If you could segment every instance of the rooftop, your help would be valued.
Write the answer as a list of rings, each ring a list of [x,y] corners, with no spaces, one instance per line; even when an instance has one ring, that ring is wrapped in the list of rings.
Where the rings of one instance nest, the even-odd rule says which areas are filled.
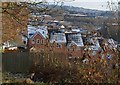
[[[55,33],[51,34],[50,38],[50,42],[53,43],[53,42],[60,43],[66,43],[66,37],[64,33]]]
[[[68,47],[72,45],[73,44],[77,45],[79,47],[80,46],[84,46],[83,41],[83,40],[80,33],[76,33],[78,34],[69,34],[68,37]]]
[[[32,26],[28,26],[28,37],[31,38],[32,38],[33,35],[37,33],[35,32],[39,32],[44,38],[48,38],[48,31],[46,26],[40,26],[36,27]]]

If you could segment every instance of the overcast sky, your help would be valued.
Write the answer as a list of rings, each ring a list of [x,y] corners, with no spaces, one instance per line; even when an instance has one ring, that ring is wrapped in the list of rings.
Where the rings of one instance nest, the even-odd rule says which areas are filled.
[[[117,2],[120,1],[120,0],[72,0],[74,1],[70,0],[56,0],[59,1],[65,1],[64,4],[65,5],[71,6],[80,7],[91,9],[104,10],[110,10],[109,6],[108,8],[108,2],[107,4],[108,1],[113,2]],[[116,8],[114,7],[118,5],[113,5],[114,10]],[[46,0],[51,2],[55,0],[48,0]],[[116,4],[117,4],[118,3],[116,3]]]
[[[64,1],[64,5],[70,6],[81,7],[91,9],[104,10],[109,10],[108,3],[106,2],[111,1],[109,2],[113,1],[111,2],[117,2],[120,1],[120,0],[45,0],[52,3],[55,1]],[[46,1],[44,0],[32,0],[35,1]],[[116,8],[114,6],[118,6],[116,5],[114,5],[113,4],[113,8]],[[117,4],[118,3],[116,3],[116,4]]]
[[[74,6],[87,8],[91,9],[104,10],[109,10],[108,3],[107,4],[108,0],[74,0],[76,1],[69,2],[65,2],[65,5]],[[112,2],[117,2],[117,0],[112,0]],[[113,4],[113,8],[116,8],[114,6]],[[109,1],[110,1],[111,0],[109,0]],[[116,6],[116,5],[115,4],[115,6]]]

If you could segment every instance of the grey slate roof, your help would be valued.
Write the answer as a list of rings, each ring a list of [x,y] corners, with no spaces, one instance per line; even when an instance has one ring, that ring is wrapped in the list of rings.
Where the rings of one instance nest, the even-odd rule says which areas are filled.
[[[28,26],[28,38],[32,38],[38,31],[45,39],[48,38],[48,31],[46,26],[42,26],[36,27],[32,26]]]
[[[53,42],[60,43],[66,43],[66,38],[65,33],[53,33],[55,34],[51,34],[50,37],[50,42],[53,43]]]
[[[76,46],[80,47],[84,46],[83,41],[83,40],[80,33],[76,33],[78,34],[69,34],[68,37],[68,45],[67,46],[69,47],[73,44],[78,45]]]

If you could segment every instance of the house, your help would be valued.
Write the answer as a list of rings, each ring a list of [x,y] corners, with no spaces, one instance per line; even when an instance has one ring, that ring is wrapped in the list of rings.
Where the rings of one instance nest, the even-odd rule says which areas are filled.
[[[88,33],[88,31],[82,28],[75,28],[70,30],[72,31],[70,32],[75,33],[81,33],[82,37],[86,37],[86,36]]]
[[[17,35],[17,39],[9,40],[9,39],[3,42],[2,43],[2,49],[5,50],[5,48],[14,47],[14,46],[17,47],[21,46],[26,47],[27,43],[27,33],[23,32],[21,34],[20,33],[18,37]]]
[[[90,37],[92,38],[88,38],[87,42],[89,45],[88,44],[89,48],[87,49],[94,51],[98,51],[100,47],[100,45],[97,37]]]
[[[107,39],[108,46],[110,50],[114,50],[115,52],[117,49],[117,42],[112,39]]]
[[[43,46],[46,42],[47,37],[46,39],[40,32],[37,32],[30,37],[29,38],[29,46],[32,47],[38,47],[38,48],[42,47],[42,44]]]
[[[41,48],[45,46],[43,45],[47,42],[48,34],[47,28],[43,26],[38,27],[38,28],[31,26],[28,28],[28,32],[29,44],[30,47],[36,47]]]
[[[13,41],[8,40],[8,41],[3,43],[2,45],[2,49],[5,50],[5,48],[15,47],[19,46],[19,44]]]
[[[45,38],[48,38],[48,33],[47,26],[39,26],[37,27],[28,25],[28,38],[29,38],[34,34],[37,32],[41,33]]]
[[[64,28],[60,28],[58,29],[48,29],[49,36],[54,33],[65,33],[65,29]]]
[[[79,33],[68,33],[67,36],[67,47],[70,48],[71,48],[72,45],[76,45],[76,46],[78,50],[79,48],[84,46],[83,40],[81,34]]]
[[[53,48],[54,46],[54,49],[52,50],[60,52],[65,52],[66,50],[66,41],[67,43],[65,33],[51,33],[50,38],[50,43],[54,44]]]
[[[80,30],[78,29],[73,29],[70,31],[75,32],[80,32]]]
[[[120,53],[120,44],[119,45],[118,43],[117,48]]]
[[[110,48],[117,48],[117,46],[116,42],[112,39],[108,39],[108,43],[113,47]]]
[[[66,32],[67,45],[66,43],[67,47],[67,52],[69,57],[71,57],[71,56],[75,58],[78,58],[82,56],[83,55],[83,51],[84,45],[81,33],[80,33]]]
[[[22,41],[24,44],[25,47],[28,43],[28,39],[27,35],[22,34]]]
[[[61,23],[60,25],[59,21],[50,21],[46,23],[46,25],[48,28],[49,29],[56,29],[61,27]]]
[[[2,44],[2,52],[23,52],[27,51],[27,47],[24,45],[18,45],[20,44],[13,42],[15,41],[8,41]]]
[[[64,33],[52,33],[50,36],[50,43],[54,43],[53,42],[60,44],[66,44],[66,37]]]

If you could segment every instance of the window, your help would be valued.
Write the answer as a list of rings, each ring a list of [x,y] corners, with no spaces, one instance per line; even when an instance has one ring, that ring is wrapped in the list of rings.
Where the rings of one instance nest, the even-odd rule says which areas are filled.
[[[32,44],[34,44],[34,39],[32,39]]]
[[[41,44],[44,44],[45,42],[43,38],[41,41]]]
[[[70,50],[70,48],[68,48],[68,53]]]
[[[62,45],[57,43],[57,48],[62,48]]]
[[[38,38],[36,41],[36,44],[40,44],[40,40]]]
[[[24,44],[27,44],[26,41],[23,41]]]
[[[70,51],[74,51],[74,49],[70,47],[71,48],[68,48],[69,53]]]

